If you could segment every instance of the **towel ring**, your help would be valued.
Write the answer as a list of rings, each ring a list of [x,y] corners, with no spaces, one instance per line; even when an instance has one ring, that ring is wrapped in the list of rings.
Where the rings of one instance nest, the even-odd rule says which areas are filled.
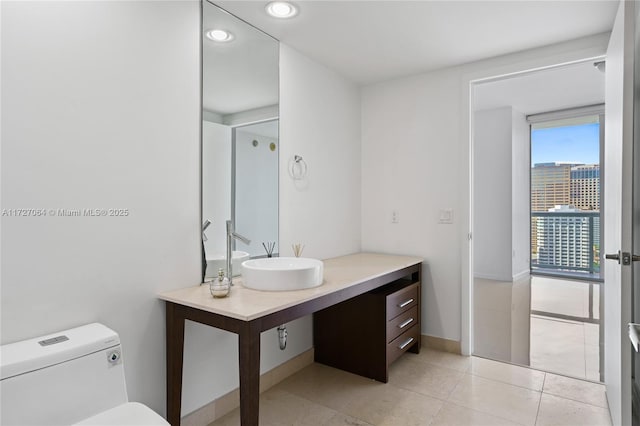
[[[295,180],[302,180],[306,176],[308,168],[306,163],[302,157],[296,154],[293,159],[290,163],[289,172],[291,177]]]

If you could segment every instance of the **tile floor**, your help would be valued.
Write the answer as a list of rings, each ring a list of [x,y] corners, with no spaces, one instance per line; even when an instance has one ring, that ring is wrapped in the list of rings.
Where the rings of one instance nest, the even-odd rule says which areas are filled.
[[[598,324],[554,317],[555,314],[579,318],[599,319],[600,303],[600,286],[593,283],[590,295],[590,283],[546,277],[534,276],[511,283],[477,278],[474,285],[475,309],[475,355],[527,366],[537,369],[594,381],[600,381],[600,337]]]
[[[283,425],[389,425],[397,426],[440,425],[563,425],[568,426],[611,425],[603,385],[476,357],[466,357],[424,348],[419,355],[407,353],[392,365],[389,383],[384,384],[319,364],[312,364],[261,395],[260,424],[264,426]],[[209,426],[224,426],[239,425],[239,412],[237,409]]]
[[[600,366],[599,325],[593,323],[565,320],[542,315],[531,315],[530,326],[530,366],[540,370],[556,372],[578,378],[596,381],[600,380]],[[591,315],[598,320],[600,312],[600,285],[593,284],[591,300],[589,294],[589,283],[536,276],[531,278],[531,310],[587,318]]]
[[[531,341],[530,366],[536,369],[553,372],[594,381],[600,381],[599,350],[599,344],[598,325],[531,315]]]

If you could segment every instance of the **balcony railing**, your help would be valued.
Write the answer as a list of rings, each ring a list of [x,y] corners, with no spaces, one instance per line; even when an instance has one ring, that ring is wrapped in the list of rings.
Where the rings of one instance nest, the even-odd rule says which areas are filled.
[[[532,241],[531,252],[531,267],[532,271],[581,276],[588,275],[599,277],[600,269],[600,211],[582,211],[578,212],[531,212],[531,235]]]

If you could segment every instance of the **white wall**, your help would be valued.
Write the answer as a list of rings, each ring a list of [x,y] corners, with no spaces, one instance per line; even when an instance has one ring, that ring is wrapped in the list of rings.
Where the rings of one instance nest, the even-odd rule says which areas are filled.
[[[605,54],[608,33],[555,45],[368,86],[362,89],[362,249],[411,254],[425,257],[423,301],[423,334],[461,341],[463,354],[472,352],[473,317],[471,275],[473,261],[467,236],[472,231],[470,157],[473,152],[469,143],[470,85],[472,81],[596,57]],[[454,222],[451,226],[438,224],[439,209],[454,208]],[[398,209],[401,223],[391,224],[392,209]]]
[[[460,138],[458,116],[460,91],[459,74],[449,69],[372,86],[364,89],[362,99],[362,151],[363,171],[362,240],[363,250],[422,256],[426,259],[423,271],[423,333],[435,336],[459,340],[460,320],[460,242],[458,237],[460,217],[459,183],[461,163],[458,148]],[[454,224],[438,224],[439,209],[454,209]],[[392,212],[398,210],[399,223],[392,223]]]
[[[474,237],[473,241],[475,254],[474,265],[474,275],[481,278],[504,281],[512,281],[512,194],[512,107],[503,108],[479,111],[474,114]]]
[[[127,217],[2,217],[1,328],[3,344],[99,320],[121,334],[130,399],[145,403],[162,414],[165,408],[164,306],[154,295],[163,290],[196,284],[200,281],[199,141],[199,5],[197,1],[155,2],[1,2],[2,146],[2,209],[39,208],[49,209],[124,208],[130,212]]]
[[[474,253],[474,277],[503,281],[514,281],[529,271],[530,231],[529,209],[530,203],[530,190],[529,179],[530,159],[529,128],[525,115],[508,107],[476,111],[474,117]]]
[[[360,251],[360,183],[361,171],[360,154],[360,100],[358,88],[341,76],[304,56],[289,46],[281,44],[280,77],[280,256],[289,256],[293,254],[291,245],[295,243],[305,243],[303,255],[323,259]],[[295,155],[301,155],[308,166],[307,178],[301,181],[295,181],[289,176],[288,165]]]
[[[229,126],[203,120],[202,147],[202,199],[203,221],[208,219],[212,222],[205,232],[208,238],[204,243],[206,256],[226,255],[226,220],[231,219],[231,195],[232,153],[231,130]],[[216,276],[215,271],[207,271],[209,275]]]

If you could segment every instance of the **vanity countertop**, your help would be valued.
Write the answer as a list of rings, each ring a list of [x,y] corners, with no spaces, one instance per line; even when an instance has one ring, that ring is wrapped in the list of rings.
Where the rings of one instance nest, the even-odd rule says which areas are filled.
[[[261,291],[245,288],[242,284],[242,277],[234,277],[234,284],[228,297],[215,300],[210,294],[209,285],[205,284],[163,292],[158,295],[160,299],[171,302],[245,321],[250,321],[304,302],[309,301],[392,272],[401,269],[421,263],[423,259],[415,257],[368,253],[358,253],[324,260],[324,277],[323,284],[314,288],[291,291]]]

